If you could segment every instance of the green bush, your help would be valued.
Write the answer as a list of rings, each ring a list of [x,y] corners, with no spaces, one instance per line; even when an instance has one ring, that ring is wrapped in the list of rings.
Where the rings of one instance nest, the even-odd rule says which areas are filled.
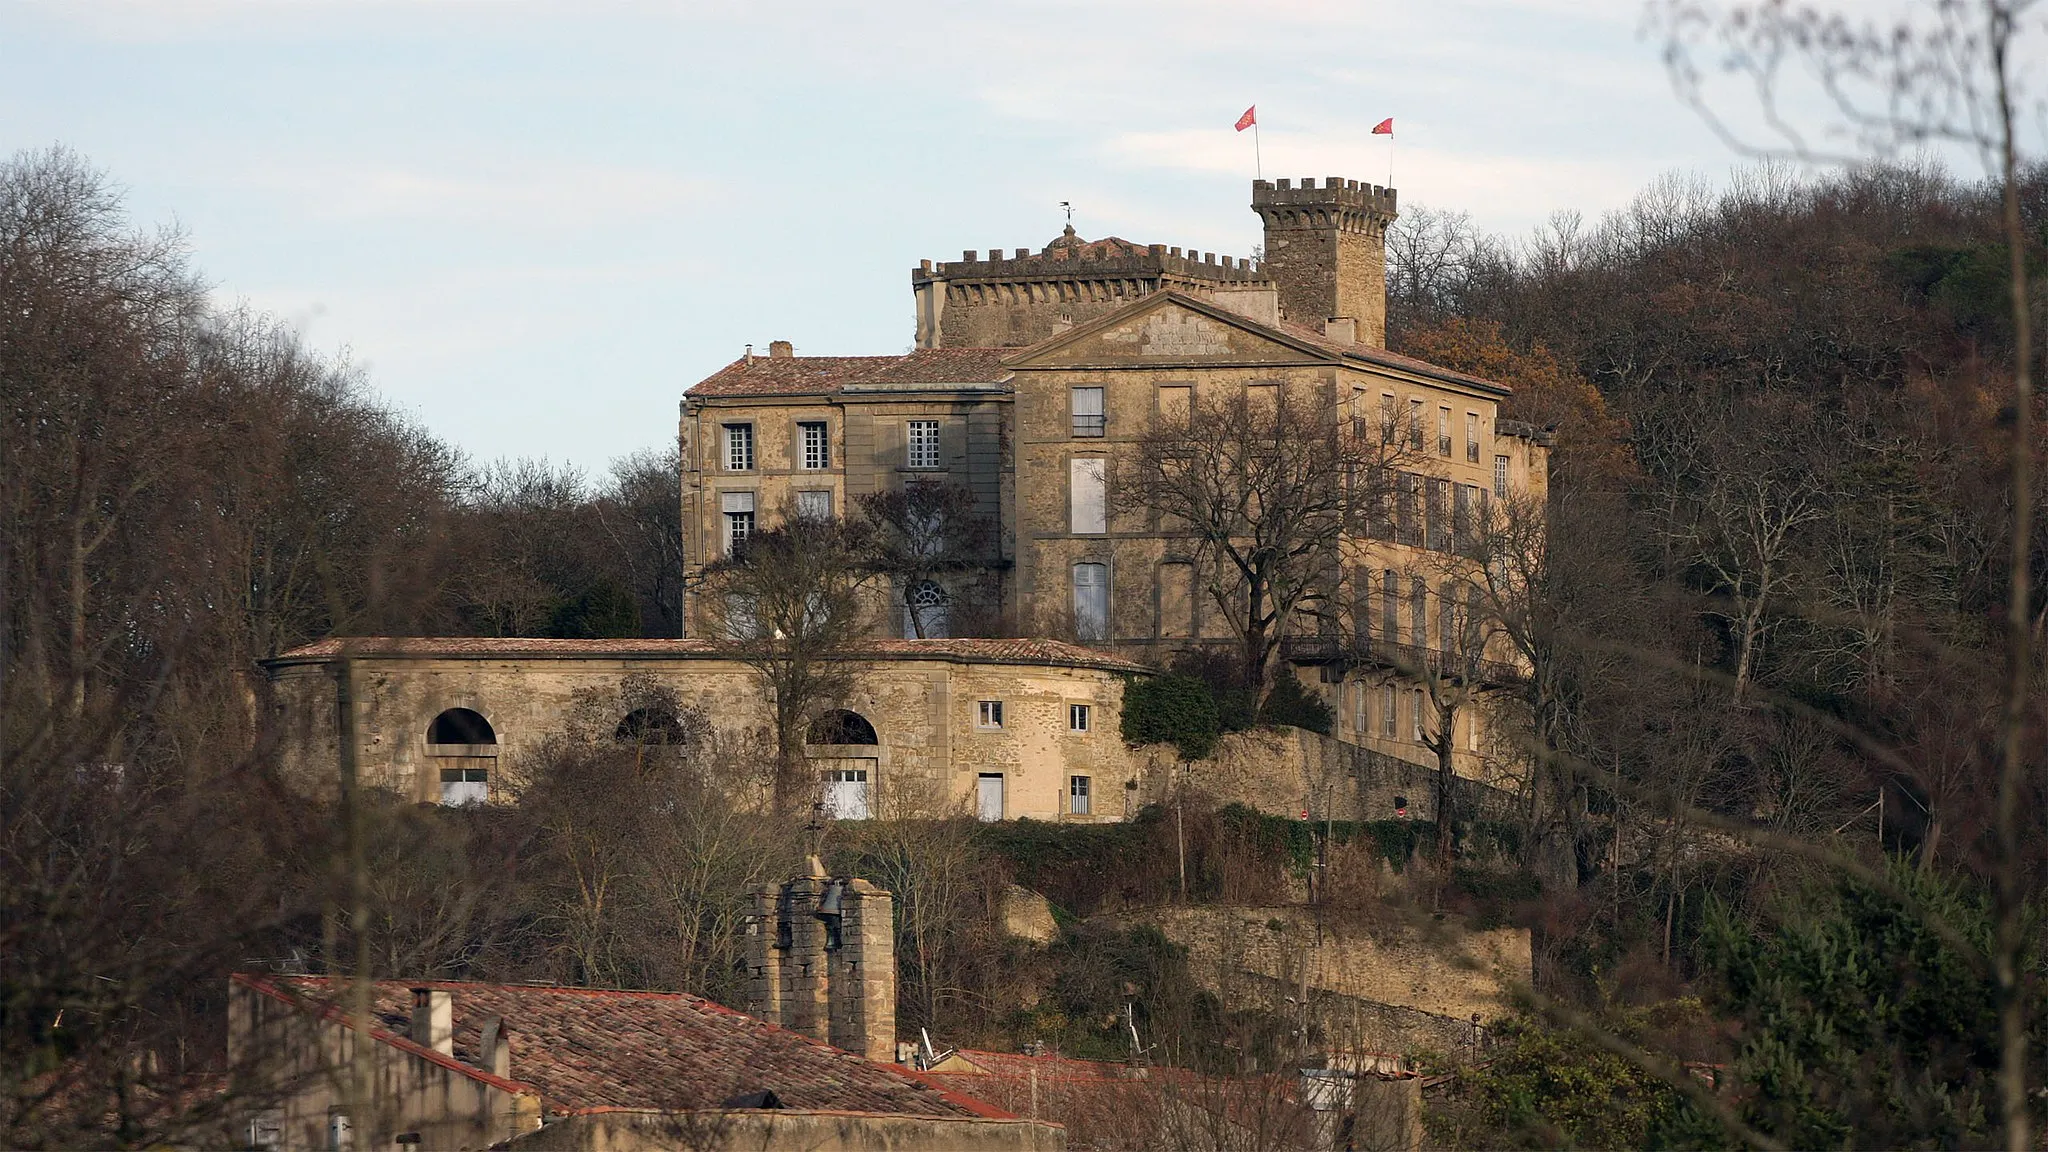
[[[1291,670],[1283,668],[1279,673],[1260,713],[1261,724],[1292,726],[1325,735],[1332,733],[1335,711],[1317,694],[1305,688]]]
[[[1124,693],[1121,734],[1127,742],[1137,745],[1173,743],[1184,761],[1207,757],[1214,749],[1221,728],[1216,701],[1205,683],[1183,674],[1128,680]]]

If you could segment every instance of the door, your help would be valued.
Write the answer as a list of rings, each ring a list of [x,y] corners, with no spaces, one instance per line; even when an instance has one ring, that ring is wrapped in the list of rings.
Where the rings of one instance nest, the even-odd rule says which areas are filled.
[[[866,758],[842,758],[821,772],[824,784],[824,802],[827,815],[838,820],[864,820],[872,817],[870,773],[874,760]]]
[[[1005,777],[999,773],[983,773],[978,777],[977,814],[979,819],[985,822],[1001,821],[1004,816],[1004,801]]]

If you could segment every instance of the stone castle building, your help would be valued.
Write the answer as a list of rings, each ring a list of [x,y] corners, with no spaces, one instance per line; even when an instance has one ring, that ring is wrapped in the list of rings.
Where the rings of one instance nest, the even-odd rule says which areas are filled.
[[[913,268],[917,347],[901,356],[799,357],[785,340],[735,361],[689,389],[682,404],[683,516],[689,567],[695,572],[780,515],[844,516],[864,496],[922,482],[960,485],[997,528],[995,551],[973,586],[893,588],[878,614],[892,636],[1013,633],[1067,640],[1158,667],[1179,649],[1233,640],[1215,558],[1134,498],[1140,440],[1161,421],[1182,420],[1198,398],[1257,388],[1284,389],[1339,411],[1346,425],[1398,437],[1408,456],[1384,531],[1350,540],[1316,622],[1300,621],[1283,651],[1335,706],[1340,740],[1413,763],[1435,762],[1424,741],[1435,721],[1435,704],[1405,672],[1460,644],[1462,606],[1442,578],[1463,534],[1496,502],[1510,497],[1539,507],[1547,486],[1547,436],[1498,416],[1506,387],[1385,350],[1385,230],[1395,217],[1394,191],[1336,178],[1254,183],[1252,206],[1264,226],[1263,260],[1243,260],[1112,238],[1086,242],[1069,229],[1040,250],[995,250]],[[1460,772],[1480,776],[1481,712],[1467,707],[1453,718]],[[993,603],[970,603],[993,583]]]
[[[799,357],[785,340],[731,362],[684,393],[679,432],[687,585],[743,537],[788,515],[847,517],[863,497],[928,483],[954,485],[995,531],[980,571],[877,595],[878,636],[853,658],[862,669],[851,699],[816,726],[808,745],[829,812],[845,817],[967,810],[988,819],[1121,820],[1160,791],[1156,759],[1120,743],[1121,678],[1162,666],[1184,649],[1232,642],[1228,581],[1215,556],[1133,498],[1143,437],[1219,396],[1287,392],[1334,411],[1353,433],[1398,437],[1406,460],[1383,530],[1348,539],[1313,619],[1293,620],[1280,652],[1336,710],[1336,740],[1401,772],[1434,763],[1435,703],[1410,672],[1462,643],[1443,577],[1465,529],[1506,496],[1540,507],[1547,481],[1545,436],[1498,416],[1503,386],[1385,350],[1385,232],[1397,211],[1394,191],[1336,178],[1253,183],[1252,206],[1264,228],[1260,260],[1064,233],[1036,252],[994,250],[912,268],[916,348],[897,356]],[[335,638],[267,662],[289,761],[317,776],[350,755],[365,780],[419,801],[489,800],[521,776],[521,763],[584,702],[633,677],[652,677],[726,729],[762,731],[768,715],[758,677],[710,640],[708,607],[693,593],[689,640],[611,640]],[[1485,777],[1481,709],[1454,712],[1455,760],[1461,775]],[[1290,814],[1305,802],[1292,787],[1262,806]]]

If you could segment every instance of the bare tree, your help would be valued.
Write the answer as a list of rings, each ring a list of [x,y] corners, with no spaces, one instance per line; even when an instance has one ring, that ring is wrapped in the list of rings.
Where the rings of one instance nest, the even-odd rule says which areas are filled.
[[[784,815],[807,808],[819,784],[809,773],[804,747],[810,724],[852,689],[857,671],[847,656],[871,631],[864,603],[862,562],[868,554],[867,531],[857,523],[805,518],[786,508],[780,525],[737,541],[730,555],[706,567],[700,602],[720,648],[755,671],[767,690],[775,744],[774,807]]]
[[[1320,388],[1278,384],[1197,394],[1185,418],[1161,417],[1139,442],[1134,498],[1160,517],[1164,534],[1181,537],[1207,553],[1207,591],[1237,635],[1243,680],[1263,698],[1271,688],[1280,645],[1299,611],[1328,611],[1317,605],[1337,600],[1344,541],[1365,531],[1391,503],[1400,463],[1409,456],[1408,440],[1378,418],[1342,411],[1339,400]]]
[[[958,633],[970,601],[978,601],[980,589],[967,587],[977,573],[988,573],[994,564],[995,522],[979,510],[974,493],[966,486],[933,482],[914,482],[895,489],[868,494],[857,499],[860,516],[870,529],[868,569],[896,589],[906,634],[917,639]]]

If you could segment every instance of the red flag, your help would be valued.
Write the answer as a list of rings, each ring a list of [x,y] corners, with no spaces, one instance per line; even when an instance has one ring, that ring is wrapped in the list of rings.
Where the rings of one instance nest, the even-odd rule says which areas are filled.
[[[1378,124],[1371,130],[1371,134],[1380,135],[1392,135],[1394,131],[1393,126],[1393,118],[1389,117]]]
[[[1255,112],[1256,106],[1254,105],[1247,109],[1237,121],[1235,125],[1235,130],[1240,132],[1256,124]]]

